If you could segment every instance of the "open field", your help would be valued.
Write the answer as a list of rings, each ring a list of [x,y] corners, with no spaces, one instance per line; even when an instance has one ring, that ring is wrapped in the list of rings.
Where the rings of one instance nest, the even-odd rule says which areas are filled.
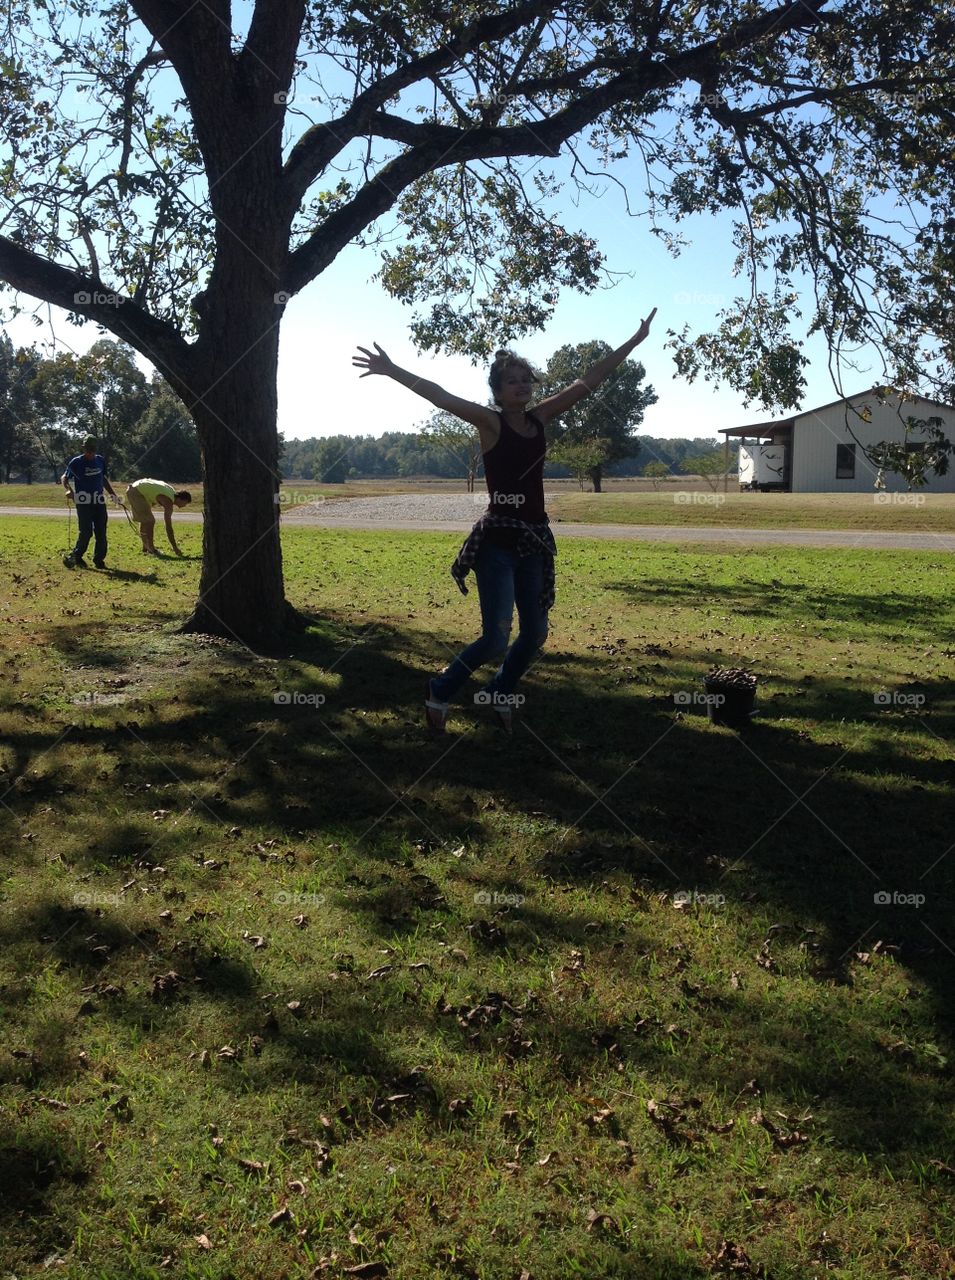
[[[289,599],[321,618],[280,657],[257,657],[238,645],[175,633],[196,591],[198,560],[143,560],[116,534],[111,574],[61,569],[64,520],[0,520],[0,830],[5,848],[0,896],[0,1275],[116,1280],[384,1277],[388,1280],[702,1280],[731,1276],[783,1280],[935,1280],[955,1269],[953,1006],[955,624],[950,557],[933,553],[708,548],[579,540],[562,544],[550,641],[521,688],[528,698],[512,741],[463,704],[445,741],[429,742],[419,726],[423,679],[475,632],[476,592],[462,598],[448,574],[456,536],[285,528],[283,539]],[[742,735],[709,724],[697,697],[710,664],[747,665],[759,676],[761,717]],[[201,528],[181,526],[184,552],[198,555]]]
[[[678,482],[669,489],[655,492],[562,493],[547,505],[551,516],[570,521],[591,523],[714,526],[749,528],[805,528],[857,530],[955,532],[955,494],[828,494],[714,493],[703,487],[691,488]]]
[[[547,481],[547,506],[552,518],[570,522],[749,528],[803,528],[929,532],[955,532],[955,494],[825,494],[713,493],[703,481],[688,479],[651,491],[643,480],[611,482],[606,494],[581,493],[575,481]],[[394,493],[461,493],[464,487],[460,482],[438,481],[351,482],[345,485],[321,485],[291,480],[281,487],[284,510],[323,498],[330,500]],[[0,506],[66,508],[62,490],[58,485],[0,485]],[[202,485],[186,485],[194,495],[189,511],[202,511]]]

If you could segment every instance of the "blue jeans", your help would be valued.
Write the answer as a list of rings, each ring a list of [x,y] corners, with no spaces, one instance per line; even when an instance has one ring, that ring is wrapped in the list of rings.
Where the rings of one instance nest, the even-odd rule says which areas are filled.
[[[474,569],[477,582],[482,618],[482,636],[461,652],[441,674],[431,680],[432,698],[447,703],[473,673],[490,660],[507,651],[502,663],[485,688],[490,694],[511,695],[548,635],[547,612],[539,605],[543,583],[543,554],[520,556],[514,551],[483,541]],[[515,603],[518,611],[519,631],[516,641],[507,649]]]
[[[92,496],[77,494],[76,511],[78,534],[73,553],[79,559],[85,554],[91,539],[95,533],[94,552],[94,560],[104,560],[107,553],[107,511],[104,498],[99,495]]]

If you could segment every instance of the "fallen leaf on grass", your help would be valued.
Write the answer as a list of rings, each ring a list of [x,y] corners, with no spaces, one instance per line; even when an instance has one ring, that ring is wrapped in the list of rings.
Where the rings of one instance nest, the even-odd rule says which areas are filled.
[[[260,1173],[267,1171],[267,1165],[260,1161],[252,1159],[242,1158],[236,1159],[240,1167],[249,1172]]]
[[[619,1231],[619,1226],[615,1219],[609,1214],[590,1209],[587,1215],[587,1231],[591,1232],[594,1227],[600,1227],[605,1230],[610,1230]]]
[[[176,992],[182,984],[183,980],[177,972],[169,971],[168,973],[156,975],[152,978],[152,987],[151,994],[152,998],[168,997]]]
[[[284,1223],[293,1221],[293,1217],[287,1205],[285,1205],[270,1216],[267,1223],[271,1227],[275,1227]]]
[[[367,1262],[348,1267],[342,1268],[343,1274],[359,1277],[363,1280],[387,1280],[388,1272],[386,1264],[379,1262]]]
[[[615,1118],[615,1113],[612,1108],[604,1107],[593,1114],[584,1118],[582,1122],[585,1126],[593,1130],[603,1127],[610,1127]]]
[[[808,1136],[796,1131],[787,1134],[759,1110],[750,1117],[750,1123],[764,1128],[769,1134],[775,1146],[784,1149],[804,1144],[809,1141]]]
[[[755,1269],[751,1260],[742,1247],[729,1240],[721,1240],[716,1256],[707,1254],[707,1261],[714,1270],[757,1276],[763,1274],[762,1268]]]
[[[203,1234],[194,1237],[195,1242],[204,1250],[210,1250],[213,1246],[207,1235]]]

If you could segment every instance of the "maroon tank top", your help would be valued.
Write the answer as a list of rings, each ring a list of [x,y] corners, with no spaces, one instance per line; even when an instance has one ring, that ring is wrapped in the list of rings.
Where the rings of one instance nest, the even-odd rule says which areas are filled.
[[[546,442],[543,425],[529,412],[525,418],[537,428],[533,437],[522,436],[511,428],[500,413],[501,430],[497,443],[483,455],[489,499],[488,514],[507,516],[527,522],[538,522],[545,519],[543,484],[543,471],[546,448]]]

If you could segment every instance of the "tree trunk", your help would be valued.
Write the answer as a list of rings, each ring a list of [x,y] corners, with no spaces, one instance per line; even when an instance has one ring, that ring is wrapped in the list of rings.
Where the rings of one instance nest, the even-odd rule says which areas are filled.
[[[593,493],[602,493],[602,469],[599,467],[590,470],[590,476],[593,486]]]
[[[296,614],[285,603],[279,530],[277,404],[278,315],[260,306],[258,323],[252,322],[248,311],[238,307],[219,336],[226,339],[212,362],[207,390],[191,408],[202,446],[205,517],[203,529],[203,560],[199,599],[183,630],[209,633],[241,641],[257,650],[275,650]]]

